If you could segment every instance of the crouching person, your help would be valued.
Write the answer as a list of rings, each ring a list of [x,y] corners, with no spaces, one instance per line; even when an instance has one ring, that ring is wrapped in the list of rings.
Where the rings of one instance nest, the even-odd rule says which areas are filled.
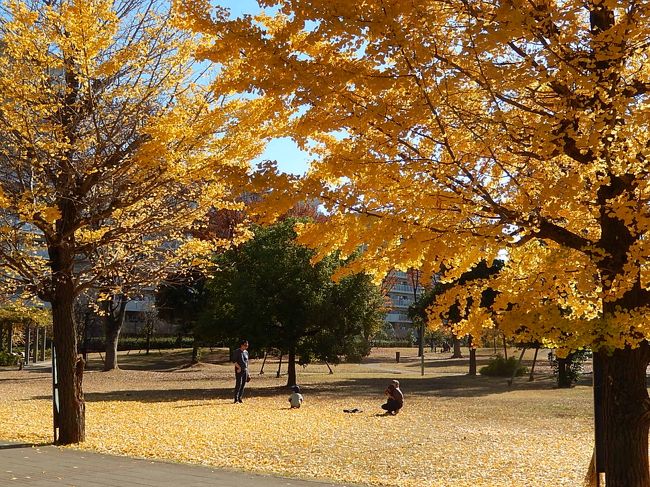
[[[387,402],[381,406],[386,412],[386,414],[395,415],[400,411],[403,406],[404,397],[399,385],[399,381],[393,380],[386,390],[384,391],[387,398]]]
[[[292,409],[295,408],[300,408],[303,402],[304,402],[304,398],[300,392],[300,388],[297,384],[292,387],[293,392],[290,396],[288,400],[290,402],[290,406]]]

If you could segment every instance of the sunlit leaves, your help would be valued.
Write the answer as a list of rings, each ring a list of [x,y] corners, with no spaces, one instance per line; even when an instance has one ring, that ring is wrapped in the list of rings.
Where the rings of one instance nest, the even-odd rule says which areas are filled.
[[[617,334],[612,320],[618,306],[640,317],[650,304],[647,239],[650,223],[648,172],[648,38],[649,11],[633,2],[542,2],[391,1],[347,2],[279,0],[260,3],[281,9],[277,16],[207,22],[197,28],[212,42],[203,55],[223,63],[223,76],[215,87],[226,86],[266,101],[266,120],[280,121],[278,135],[289,136],[316,156],[310,172],[301,180],[288,182],[266,170],[263,178],[272,190],[264,213],[271,218],[296,199],[317,197],[332,217],[328,222],[300,228],[301,241],[317,248],[319,257],[337,249],[346,255],[362,244],[364,252],[353,268],[374,271],[380,277],[393,268],[419,267],[430,273],[444,271],[446,280],[453,280],[479,262],[502,255],[508,260],[502,274],[490,284],[501,293],[493,322],[499,329],[572,347],[608,342],[615,347],[645,339],[643,319],[634,326],[622,319]],[[460,326],[462,332],[479,331],[486,322],[482,312],[474,309]],[[180,1],[187,19],[203,18],[204,12]],[[611,16],[590,15],[589,8],[611,7]],[[455,300],[449,295],[441,299],[447,305]],[[479,290],[467,289],[459,299]]]
[[[263,141],[250,134],[259,119],[247,122],[241,101],[224,99],[222,94],[208,93],[197,80],[199,73],[213,76],[209,63],[197,68],[193,55],[200,41],[172,26],[167,6],[156,2],[118,4],[101,0],[76,0],[68,2],[7,2],[7,13],[0,23],[4,54],[0,59],[0,130],[3,143],[0,149],[0,263],[5,291],[24,290],[46,299],[52,276],[44,263],[56,253],[52,249],[63,245],[75,258],[74,279],[77,291],[111,282],[111,289],[153,285],[171,269],[198,264],[198,256],[230,242],[214,239],[188,243],[211,210],[240,208],[242,204],[236,201],[246,181],[249,161],[261,152]],[[242,227],[233,240],[246,237]]]

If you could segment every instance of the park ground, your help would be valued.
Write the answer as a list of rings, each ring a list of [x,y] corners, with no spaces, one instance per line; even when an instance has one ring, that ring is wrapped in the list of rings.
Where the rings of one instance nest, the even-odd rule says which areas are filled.
[[[556,389],[544,352],[540,352],[535,382],[518,377],[510,387],[505,378],[467,377],[468,359],[449,359],[450,353],[426,352],[425,375],[421,376],[417,348],[402,349],[376,349],[360,364],[340,364],[330,374],[323,363],[298,368],[298,381],[307,402],[298,410],[288,409],[285,368],[277,379],[278,359],[268,360],[261,376],[262,359],[251,360],[252,381],[248,385],[243,404],[232,404],[233,373],[225,350],[206,351],[199,365],[188,367],[189,350],[120,354],[121,370],[102,373],[100,355],[92,354],[84,378],[87,441],[77,447],[85,450],[294,477],[347,483],[406,487],[533,486],[580,486],[589,464],[593,442],[591,391],[587,378],[573,389]],[[52,442],[51,373],[46,366],[26,370],[0,369],[0,439],[41,444]],[[384,388],[391,379],[399,379],[405,395],[405,409],[396,416],[380,416]],[[493,350],[479,350],[479,365],[485,364]],[[530,364],[533,354],[527,351],[523,362]],[[360,408],[360,413],[348,414],[343,409]],[[395,350],[401,353],[400,363],[395,363]]]

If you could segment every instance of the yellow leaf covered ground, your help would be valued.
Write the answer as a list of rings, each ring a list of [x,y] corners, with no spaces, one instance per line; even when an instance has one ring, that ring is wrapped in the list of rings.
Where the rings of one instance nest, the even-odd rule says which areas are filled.
[[[275,378],[277,364],[267,363],[265,375],[257,375],[262,361],[252,361],[253,380],[246,391],[244,404],[231,404],[230,365],[203,364],[192,368],[173,367],[163,370],[147,370],[147,364],[140,363],[141,370],[124,370],[107,373],[89,370],[84,379],[87,404],[87,441],[80,448],[109,453],[192,463],[295,477],[392,486],[578,486],[586,471],[592,450],[591,389],[583,385],[569,390],[553,390],[550,378],[530,384],[523,379],[510,390],[503,379],[471,378],[461,375],[465,364],[430,354],[427,359],[427,374],[420,378],[413,350],[403,350],[406,359],[399,365],[388,362],[386,353],[360,365],[341,365],[330,376],[324,366],[312,365],[298,372],[306,402],[300,410],[288,410],[288,392],[282,387],[287,377]],[[40,442],[51,442],[50,375],[45,371],[4,371],[0,373],[0,439]],[[385,382],[398,377],[406,396],[405,410],[395,417],[379,416]],[[122,357],[123,363],[170,358],[169,352],[165,357]],[[342,409],[361,408],[362,413],[346,414]]]

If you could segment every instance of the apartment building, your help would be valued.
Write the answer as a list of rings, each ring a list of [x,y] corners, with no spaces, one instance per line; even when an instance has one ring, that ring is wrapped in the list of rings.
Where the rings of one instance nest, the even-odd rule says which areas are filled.
[[[386,322],[390,323],[394,330],[396,338],[402,339],[407,337],[412,328],[412,321],[408,316],[408,308],[424,291],[424,287],[420,279],[419,271],[411,271],[407,272],[397,271],[392,271],[386,278],[384,283],[387,290],[387,297],[391,300],[389,304],[390,308],[385,318]]]

